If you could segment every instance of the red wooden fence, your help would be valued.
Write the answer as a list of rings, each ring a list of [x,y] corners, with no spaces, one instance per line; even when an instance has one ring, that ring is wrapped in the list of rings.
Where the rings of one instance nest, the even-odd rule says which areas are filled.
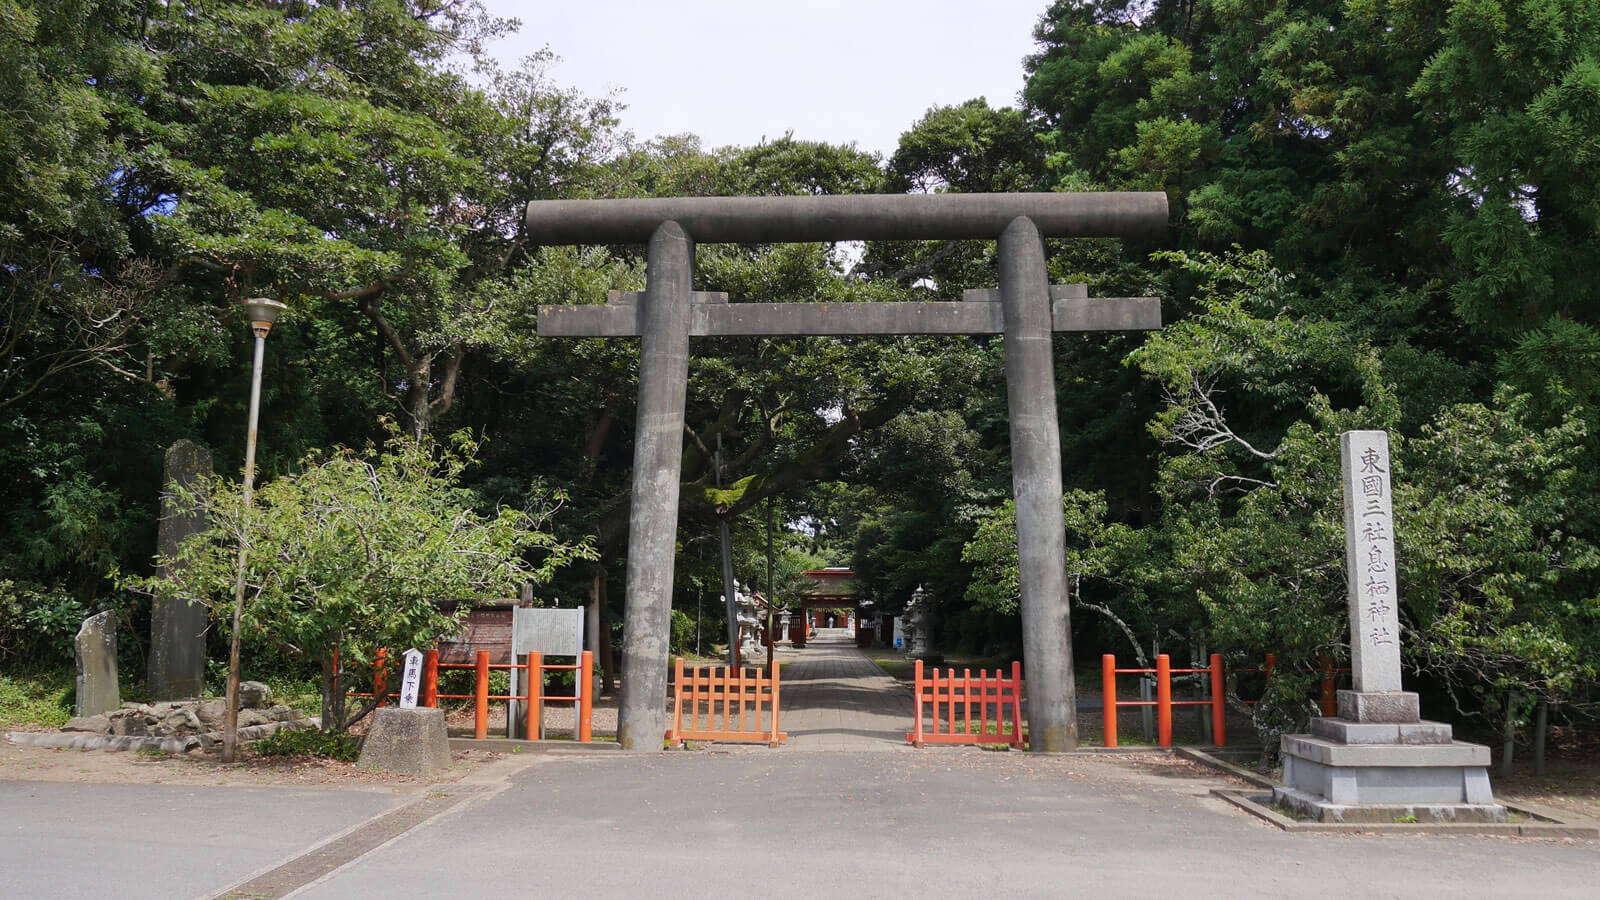
[[[922,660],[916,660],[914,674],[914,729],[905,739],[919,749],[929,743],[981,744],[1005,743],[1020,749],[1026,741],[1021,713],[1022,671],[1020,662],[1013,662],[1009,679],[998,668],[993,674],[980,670],[975,680],[969,668],[957,677],[954,668],[942,671],[936,668],[925,678]],[[924,703],[931,705],[932,730],[925,726]],[[973,715],[974,705],[979,713],[975,722]],[[990,717],[993,708],[993,731]]]
[[[774,666],[769,678],[760,668],[700,667],[686,668],[683,658],[678,657],[674,668],[672,725],[665,737],[672,746],[680,746],[686,740],[743,742],[764,742],[775,748],[788,738],[780,729],[780,667]],[[721,724],[718,728],[719,709]]]
[[[526,703],[525,733],[531,740],[540,734],[544,703],[570,702],[576,704],[577,720],[574,739],[581,742],[592,742],[592,651],[584,651],[576,664],[546,664],[539,653],[528,654],[526,663],[491,664],[489,650],[477,650],[473,663],[440,663],[438,649],[425,651],[418,706],[436,708],[440,699],[470,699],[474,701],[474,737],[481,740],[487,737],[488,705],[490,701],[520,701]],[[528,688],[524,694],[490,695],[489,676],[493,669],[522,670],[528,675]],[[470,669],[474,671],[474,691],[470,694],[441,694],[438,690],[438,672],[442,669]],[[543,693],[543,671],[576,671],[576,694],[572,696],[547,695]],[[373,693],[355,693],[355,696],[378,696],[380,707],[391,697],[398,698],[398,692],[387,690],[388,653],[381,648],[376,655]]]
[[[1172,710],[1173,706],[1210,706],[1215,746],[1226,746],[1225,699],[1225,684],[1221,654],[1211,654],[1208,668],[1172,669],[1168,654],[1158,654],[1156,668],[1117,668],[1114,654],[1105,654],[1102,658],[1102,674],[1104,705],[1104,746],[1118,747],[1117,726],[1118,707],[1153,706],[1157,708],[1158,744],[1164,747],[1171,746]],[[1115,677],[1120,674],[1154,674],[1156,679],[1157,700],[1118,700]],[[1171,700],[1171,674],[1208,674],[1210,699],[1186,700]],[[1334,667],[1331,657],[1322,657],[1320,666],[1321,678],[1319,701],[1322,714],[1329,717],[1336,715],[1335,674],[1350,669]],[[1264,667],[1232,669],[1235,674],[1259,673],[1270,679],[1276,664],[1275,654],[1266,654]],[[1259,701],[1241,701],[1249,706]]]

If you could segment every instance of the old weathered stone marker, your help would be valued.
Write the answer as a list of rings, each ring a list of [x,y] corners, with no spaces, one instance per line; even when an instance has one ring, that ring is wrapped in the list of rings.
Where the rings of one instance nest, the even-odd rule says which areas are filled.
[[[203,695],[206,657],[207,609],[199,603],[181,599],[159,599],[153,604],[146,684],[154,700],[195,699]],[[206,529],[209,524],[202,513],[186,512],[175,500],[173,487],[195,492],[213,472],[211,452],[195,442],[185,439],[176,442],[167,450],[164,461],[162,510],[158,536],[158,552],[162,558],[171,558],[185,539]],[[172,574],[163,568],[162,575]]]
[[[381,707],[373,711],[371,725],[363,741],[358,763],[359,767],[410,775],[429,775],[449,768],[451,761],[444,711],[438,708],[415,708]]]
[[[524,239],[540,244],[647,243],[646,287],[642,293],[621,294],[606,305],[539,307],[538,334],[561,337],[639,337],[641,355],[628,547],[619,739],[625,749],[660,749],[664,732],[668,644],[690,339],[699,336],[998,334],[1003,336],[1019,551],[1020,604],[1030,700],[1030,749],[1049,753],[1076,748],[1077,729],[1066,590],[1061,464],[1051,333],[1159,329],[1160,307],[1157,298],[1089,298],[1083,285],[1050,285],[1043,242],[1044,237],[1156,237],[1167,228],[1167,197],[1163,192],[1109,193],[956,194],[670,198],[623,200],[534,201],[524,216]],[[693,291],[695,244],[875,240],[987,239],[998,242],[998,290],[969,291],[965,302],[729,303],[726,295]]]
[[[76,636],[75,645],[77,673],[76,686],[75,717],[93,716],[119,708],[121,704],[118,681],[116,634],[116,619],[114,613],[107,611],[85,618]]]
[[[1490,759],[1488,746],[1453,740],[1451,725],[1421,720],[1417,694],[1402,690],[1390,454],[1385,431],[1350,431],[1341,435],[1353,690],[1337,692],[1338,717],[1312,719],[1311,734],[1283,736],[1284,783],[1274,791],[1276,801],[1325,822],[1389,822],[1410,817],[1423,821],[1506,821],[1505,808],[1494,803],[1486,769]]]

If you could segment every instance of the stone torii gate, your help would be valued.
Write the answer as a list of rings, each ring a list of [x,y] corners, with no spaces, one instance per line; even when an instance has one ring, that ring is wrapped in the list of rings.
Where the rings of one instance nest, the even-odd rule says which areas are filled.
[[[706,336],[770,336],[944,334],[1003,334],[1019,551],[1020,604],[1028,682],[1030,747],[1045,752],[1071,750],[1078,742],[1066,588],[1061,468],[1051,332],[1147,330],[1161,327],[1158,298],[1088,298],[1083,285],[1049,285],[1043,237],[1153,238],[1165,233],[1168,215],[1165,193],[880,195],[533,201],[525,212],[525,236],[534,244],[648,244],[646,287],[600,305],[539,307],[538,334],[555,337],[640,337],[641,355],[626,583],[619,740],[625,750],[659,749],[666,726],[666,677],[690,337]],[[880,240],[997,239],[999,289],[970,291],[961,302],[729,303],[726,295],[693,291],[694,244]]]

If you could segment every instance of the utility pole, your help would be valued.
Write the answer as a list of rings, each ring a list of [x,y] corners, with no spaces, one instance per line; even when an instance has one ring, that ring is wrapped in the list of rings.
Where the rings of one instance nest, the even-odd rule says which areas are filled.
[[[721,548],[721,560],[727,621],[728,649],[728,666],[733,667],[738,664],[738,628],[736,590],[731,552],[731,539],[729,526],[725,516],[719,516],[719,529]],[[717,436],[714,462],[716,487],[722,488],[722,436],[720,431]]]

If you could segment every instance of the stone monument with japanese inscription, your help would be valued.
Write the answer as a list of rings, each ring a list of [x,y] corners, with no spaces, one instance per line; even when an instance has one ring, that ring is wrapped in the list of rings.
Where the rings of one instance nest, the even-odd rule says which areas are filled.
[[[1418,694],[1402,690],[1391,471],[1387,433],[1380,431],[1347,431],[1341,437],[1350,631],[1352,689],[1337,692],[1337,717],[1313,718],[1310,734],[1283,736],[1284,783],[1273,792],[1275,801],[1323,822],[1390,822],[1411,817],[1418,821],[1506,821],[1505,808],[1494,802],[1487,774],[1490,750],[1486,746],[1453,740],[1451,725],[1421,720]]]

